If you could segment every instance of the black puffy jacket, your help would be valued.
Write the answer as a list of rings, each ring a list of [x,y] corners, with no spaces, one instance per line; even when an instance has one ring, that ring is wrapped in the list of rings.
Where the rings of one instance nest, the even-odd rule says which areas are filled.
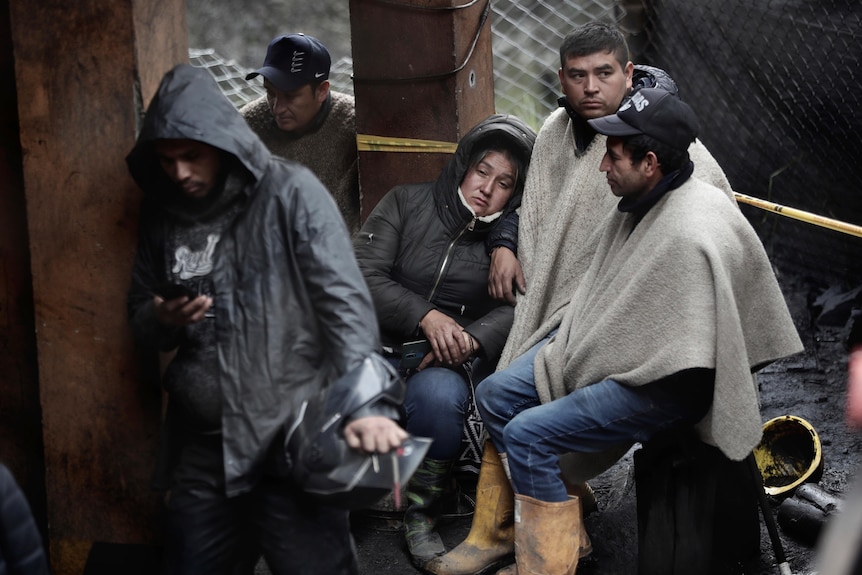
[[[206,143],[234,156],[247,173],[248,182],[243,188],[242,207],[215,247],[212,273],[218,365],[217,374],[222,403],[221,425],[227,495],[235,495],[253,488],[272,441],[295,420],[301,402],[379,349],[379,335],[370,296],[356,264],[346,226],[330,194],[309,169],[271,155],[205,70],[181,64],[166,75],[146,114],[138,141],[126,160],[131,174],[144,193],[138,248],[128,300],[130,322],[138,341],[155,347],[165,335],[154,316],[153,289],[165,281],[168,257],[164,240],[176,217],[170,209],[177,192],[160,167],[153,149],[153,141],[160,138],[186,138]]]
[[[435,182],[399,186],[391,190],[376,206],[354,240],[354,247],[360,267],[372,293],[384,344],[396,347],[403,342],[423,337],[418,326],[420,319],[434,308],[453,318],[478,340],[487,358],[496,358],[502,350],[513,319],[513,308],[488,296],[487,283],[490,259],[484,244],[488,232],[504,218],[505,214],[490,224],[476,219],[458,198],[457,190],[469,167],[468,162],[473,148],[488,138],[504,137],[514,144],[527,166],[536,135],[520,118],[496,114],[479,123],[462,138],[454,155]],[[519,204],[525,174],[519,174],[519,181],[506,209]]]

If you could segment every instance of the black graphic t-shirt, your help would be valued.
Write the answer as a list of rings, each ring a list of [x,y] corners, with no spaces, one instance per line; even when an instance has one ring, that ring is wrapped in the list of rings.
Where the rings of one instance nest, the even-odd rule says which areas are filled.
[[[218,311],[214,305],[202,321],[186,327],[176,354],[165,372],[163,383],[173,405],[182,411],[183,419],[192,430],[205,433],[218,431],[221,426],[221,395],[217,378],[217,361],[215,323]],[[166,239],[169,258],[167,272],[171,282],[186,285],[196,293],[212,297],[215,291],[212,279],[213,259],[219,240],[242,207],[235,201],[218,215],[204,222],[178,223],[170,230]]]

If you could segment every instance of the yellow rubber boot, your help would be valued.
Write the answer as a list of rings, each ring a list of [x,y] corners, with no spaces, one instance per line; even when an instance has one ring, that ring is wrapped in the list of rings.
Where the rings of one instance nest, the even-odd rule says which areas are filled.
[[[544,502],[524,495],[515,495],[515,552],[516,564],[499,571],[497,575],[575,575],[579,558],[583,524],[580,498],[573,497],[564,502]]]
[[[497,450],[490,441],[486,441],[477,486],[475,510],[470,532],[465,540],[445,555],[435,558],[425,565],[424,571],[436,575],[477,575],[488,572],[510,562],[514,549],[514,529],[513,518],[514,496],[510,483],[506,475]]]

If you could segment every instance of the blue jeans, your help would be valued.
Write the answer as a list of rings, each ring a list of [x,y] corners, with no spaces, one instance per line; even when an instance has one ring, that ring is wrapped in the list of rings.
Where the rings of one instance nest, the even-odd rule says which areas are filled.
[[[433,438],[433,442],[426,456],[431,459],[444,460],[454,460],[459,454],[465,421],[471,400],[472,391],[470,385],[461,372],[441,367],[428,367],[409,376],[406,381],[406,391],[404,405],[407,417],[406,430],[413,435]],[[473,362],[473,386],[487,376],[490,370],[487,362],[478,357]]]
[[[478,408],[490,437],[500,452],[507,454],[514,492],[548,502],[566,501],[567,493],[559,469],[560,455],[567,452],[598,453],[619,445],[645,441],[658,431],[683,424],[693,424],[703,416],[708,408],[711,388],[699,387],[705,391],[694,401],[684,393],[680,395],[678,381],[672,386],[655,383],[637,387],[629,387],[608,379],[574,391],[549,403],[541,404],[535,388],[533,367],[536,354],[546,342],[547,338],[513,361],[506,369],[487,377],[475,391]]]

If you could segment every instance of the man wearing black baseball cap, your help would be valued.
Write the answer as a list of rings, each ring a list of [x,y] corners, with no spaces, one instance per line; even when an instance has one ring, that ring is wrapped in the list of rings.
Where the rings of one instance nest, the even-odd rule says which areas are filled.
[[[332,194],[351,232],[355,232],[359,225],[359,186],[355,120],[355,101],[352,96],[331,90],[329,79],[331,63],[331,57],[326,47],[315,37],[300,33],[277,36],[269,43],[263,65],[246,76],[247,81],[262,76],[266,95],[246,105],[239,111],[273,154],[301,163],[310,168]]]
[[[698,122],[690,107],[662,89],[641,89],[617,113],[588,120],[593,129],[608,136],[600,166],[619,202],[595,227],[597,245],[577,288],[564,305],[558,327],[503,369],[487,377],[476,388],[476,402],[489,436],[505,463],[514,493],[514,544],[516,567],[498,573],[574,573],[579,559],[592,549],[581,518],[582,499],[570,496],[560,470],[564,453],[577,481],[588,481],[612,465],[636,442],[646,442],[662,430],[692,428],[703,441],[717,447],[729,460],[744,460],[760,440],[761,428],[757,385],[752,373],[774,361],[801,351],[802,346],[766,254],[755,231],[724,191],[695,177],[687,149],[697,136]]]
[[[694,166],[689,157],[688,148],[695,141],[698,131],[698,120],[690,107],[676,96],[660,88],[646,88],[637,92],[614,114],[587,121],[598,133],[607,135],[607,150],[600,165],[600,170],[607,173],[607,180],[613,194],[622,198],[618,207],[621,211],[635,213],[639,218],[667,192],[683,184],[692,175]]]
[[[637,92],[614,114],[588,120],[589,124],[600,133],[610,136],[625,136],[643,134],[649,135],[665,144],[680,150],[687,150],[698,134],[698,121],[692,109],[678,97],[660,88],[644,88]]]

